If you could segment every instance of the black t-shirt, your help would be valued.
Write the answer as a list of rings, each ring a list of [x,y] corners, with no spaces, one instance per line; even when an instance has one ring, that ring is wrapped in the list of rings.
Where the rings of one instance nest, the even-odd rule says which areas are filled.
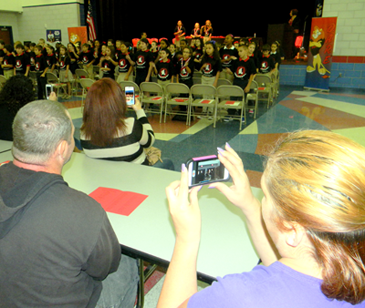
[[[263,55],[260,59],[260,64],[259,69],[260,73],[268,73],[275,68],[275,66],[273,58],[269,56],[267,57]]]
[[[224,47],[219,50],[219,53],[221,57],[222,61],[222,67],[225,68],[230,68],[232,64],[232,60],[228,61],[229,62],[225,62],[223,61],[229,59],[229,57],[234,56],[238,58],[238,53],[236,49],[232,45],[232,48],[228,48]]]
[[[231,69],[235,79],[245,80],[249,79],[251,75],[256,74],[256,69],[253,61],[251,58],[247,57],[247,58],[243,60],[244,59],[238,58],[239,59],[233,61]]]
[[[162,81],[166,81],[171,79],[171,78],[175,73],[174,65],[170,59],[169,58],[166,62],[160,61],[156,63],[157,74],[157,78]]]
[[[103,70],[103,78],[106,77],[110,78],[115,79],[114,73],[115,71],[115,65],[109,60],[104,59],[101,64],[101,68],[108,68],[111,70]]]
[[[56,64],[57,61],[55,55],[53,54],[49,55],[48,53],[46,57],[45,60],[46,58],[46,63],[49,68],[52,68],[53,65]]]
[[[90,62],[94,60],[94,58],[93,51],[89,51],[87,52],[81,52],[79,56],[79,61],[83,62],[81,63],[85,65],[86,65],[90,63]]]
[[[222,70],[221,60],[219,59],[215,59],[211,56],[203,56],[201,63],[202,65],[201,71],[202,69],[203,76],[209,77],[213,77],[216,76],[217,72]]]
[[[130,63],[126,58],[127,55],[129,55],[129,53],[125,54],[121,53],[118,56],[118,65],[119,69],[118,69],[120,73],[126,73],[128,72],[131,65],[130,64]]]
[[[35,62],[35,71],[40,73],[44,71],[47,66],[46,63],[45,59],[43,55],[38,55],[37,57],[36,55]]]
[[[194,71],[194,62],[192,58],[190,58],[185,61],[182,59],[179,60],[177,64],[177,72],[179,76],[179,82],[181,82],[187,84],[191,82],[192,84],[192,78]],[[189,74],[185,67],[187,62],[187,65],[191,71]]]
[[[13,69],[15,62],[15,61],[14,57],[12,53],[8,53],[10,54],[5,54],[3,60],[3,65],[12,65],[13,67],[4,67],[3,70],[11,70]]]
[[[136,72],[145,73],[147,74],[149,69],[149,63],[154,61],[151,54],[148,49],[147,51],[139,51],[134,54],[134,56],[133,56],[136,68]]]
[[[29,58],[27,54],[23,52],[21,55],[17,55],[15,58],[15,63],[16,73],[19,74],[25,74],[26,72],[27,67],[31,65],[30,64]]]
[[[67,69],[67,66],[69,66],[71,62],[70,58],[67,56],[61,56],[59,62],[59,67],[61,71],[62,69],[62,71]]]

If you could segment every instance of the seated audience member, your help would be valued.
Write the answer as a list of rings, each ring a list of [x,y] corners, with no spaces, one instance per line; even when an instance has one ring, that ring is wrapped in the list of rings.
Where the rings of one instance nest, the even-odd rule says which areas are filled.
[[[265,44],[262,48],[262,54],[260,58],[259,59],[259,73],[266,74],[271,73],[275,68],[275,66],[274,61],[272,57],[270,57],[270,49],[271,49],[269,44]]]
[[[233,180],[233,185],[229,187],[222,183],[211,184],[209,188],[216,188],[244,213],[249,231],[254,245],[263,263],[249,272],[227,275],[201,291],[197,292],[196,264],[201,232],[201,220],[197,194],[200,187],[193,188],[189,194],[187,170],[184,164],[182,168],[181,181],[175,181],[166,188],[170,211],[176,232],[176,242],[171,262],[168,269],[157,308],[170,307],[210,307],[252,307],[261,308],[294,307],[298,308],[317,307],[325,308],[344,307],[364,307],[365,286],[365,169],[364,164],[365,148],[347,138],[328,131],[301,131],[289,134],[278,143],[268,156],[265,170],[261,179],[261,185],[264,195],[261,204],[253,194],[241,160],[236,152],[227,143],[226,150],[218,149],[220,161],[226,166]]]
[[[107,78],[103,78],[92,85],[87,94],[86,98],[80,137],[82,146],[85,154],[90,157],[110,160],[131,162],[137,164],[150,165],[144,150],[153,145],[155,138],[152,127],[149,123],[144,111],[141,106],[140,101],[136,98],[135,103],[132,107],[136,114],[136,118],[132,117],[126,118],[127,107],[126,102],[126,98],[120,87],[114,80]],[[173,170],[172,162],[166,159],[162,166],[158,163],[154,166]]]
[[[0,295],[1,307],[133,307],[137,295],[138,272],[137,261],[121,254],[121,247],[105,212],[100,204],[85,194],[69,187],[61,175],[63,167],[70,159],[74,148],[74,129],[70,115],[61,103],[45,100],[31,102],[19,110],[14,120],[13,129],[13,145],[12,152],[14,160],[0,167]]]
[[[212,24],[211,24],[210,20],[206,20],[206,21],[205,25],[201,27],[201,36],[203,40],[204,44],[209,41],[210,41],[212,36],[213,32]]]
[[[24,76],[20,75],[16,75],[7,80],[0,93],[0,140],[13,140],[12,131],[12,124],[15,116],[19,109],[23,107],[26,104],[34,100],[35,98],[35,94],[33,89],[33,85],[32,81],[28,78]]]
[[[180,40],[185,36],[186,32],[185,28],[181,20],[179,20],[174,30],[175,42],[176,46],[179,47],[180,47]]]

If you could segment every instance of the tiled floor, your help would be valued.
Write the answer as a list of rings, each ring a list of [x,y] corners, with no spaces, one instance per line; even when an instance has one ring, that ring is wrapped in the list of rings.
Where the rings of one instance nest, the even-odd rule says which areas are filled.
[[[293,131],[303,129],[330,130],[350,138],[365,146],[365,90],[354,92],[341,90],[333,90],[329,93],[323,93],[303,91],[301,87],[281,86],[279,98],[268,111],[262,102],[255,121],[249,114],[246,120],[247,124],[240,132],[238,121],[218,122],[216,128],[212,127],[212,121],[207,119],[196,120],[190,127],[183,122],[169,120],[165,123],[159,124],[157,115],[148,118],[154,129],[157,139],[154,145],[162,150],[163,157],[172,159],[175,165],[175,169],[179,170],[182,163],[192,157],[216,153],[216,147],[222,147],[227,142],[238,152],[243,161],[252,186],[259,187],[263,168],[263,162],[265,154],[272,145],[283,135]],[[76,127],[81,127],[81,111],[78,102],[66,102],[65,105],[70,107],[70,112]],[[145,307],[155,307],[161,285],[161,281],[147,294]]]

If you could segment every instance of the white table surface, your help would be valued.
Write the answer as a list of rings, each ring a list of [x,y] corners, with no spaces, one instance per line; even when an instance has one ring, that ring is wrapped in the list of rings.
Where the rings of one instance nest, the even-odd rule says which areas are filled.
[[[87,157],[83,154],[73,153],[71,160],[63,169],[63,175],[65,180],[71,187],[89,194],[99,187],[107,187],[149,195],[147,199],[128,217],[111,213],[107,213],[121,244],[149,254],[156,257],[167,261],[171,259],[175,238],[172,221],[169,215],[167,199],[165,193],[165,187],[171,182],[180,178],[180,172],[159,169],[127,163],[92,159]],[[248,234],[243,214],[234,206],[217,190],[204,187],[199,193],[199,202],[202,214],[202,235],[197,266],[198,272],[214,277],[251,270],[257,263],[259,258],[253,247]],[[0,153],[0,162],[13,159],[10,152]],[[260,189],[253,188],[254,194],[261,199],[262,193]]]
[[[12,141],[0,140],[0,153],[4,151],[10,150],[12,146],[13,141],[12,143]]]

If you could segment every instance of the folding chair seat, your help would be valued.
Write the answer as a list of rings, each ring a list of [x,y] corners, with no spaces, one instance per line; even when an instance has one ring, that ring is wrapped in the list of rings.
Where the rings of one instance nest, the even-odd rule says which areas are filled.
[[[239,120],[239,130],[243,129],[242,128],[242,118],[247,119],[246,115],[245,100],[245,94],[242,88],[238,86],[234,85],[222,85],[217,88],[217,96],[218,102],[217,109],[231,109],[240,110],[240,115],[231,115],[231,117]],[[229,97],[235,97],[234,100]]]
[[[190,106],[190,110],[189,112],[191,116],[195,115],[206,116],[208,115],[208,111],[212,108],[213,126],[214,128],[216,124],[217,114],[217,108],[216,89],[214,86],[205,84],[198,84],[192,86],[190,90],[191,95],[192,99]],[[195,113],[193,107],[199,107],[203,108],[201,113]],[[207,111],[204,110],[207,109]]]
[[[267,101],[267,107],[268,109],[271,103],[272,105],[273,99],[273,85],[272,80],[270,75],[266,74],[256,74],[254,80],[257,82],[258,86],[258,101],[263,100]]]
[[[189,87],[184,84],[180,83],[171,83],[165,86],[165,109],[164,122],[166,122],[166,118],[167,114],[182,115],[186,115],[187,119],[186,120],[186,125],[190,125],[190,106],[191,98],[190,91]],[[172,106],[186,106],[186,111],[178,110],[180,111],[174,111]],[[170,107],[170,110],[167,108]]]
[[[57,93],[57,97],[59,97],[60,89],[62,89],[64,95],[65,93],[66,95],[66,90],[67,84],[65,83],[61,83],[59,79],[56,75],[55,73],[47,72],[46,71],[46,75],[47,83],[52,85],[53,86],[53,90]]]
[[[164,92],[162,87],[160,84],[152,82],[142,82],[140,85],[140,95],[141,101],[144,105],[145,112],[151,113],[160,114],[160,122],[161,124],[164,104],[165,98]],[[154,109],[152,108],[157,105],[159,105],[159,110]],[[150,105],[153,104],[152,106]]]

